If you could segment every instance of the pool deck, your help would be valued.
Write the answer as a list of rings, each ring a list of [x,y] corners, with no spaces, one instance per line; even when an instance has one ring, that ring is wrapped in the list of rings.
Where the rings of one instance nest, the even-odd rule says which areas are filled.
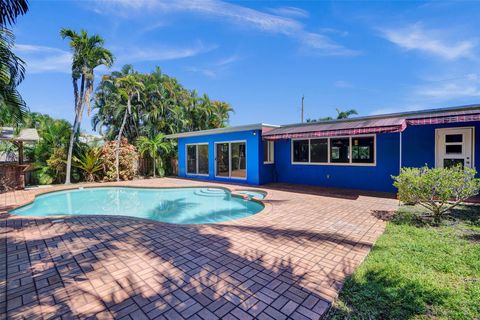
[[[379,194],[368,194],[310,187],[274,184],[257,188],[267,191],[264,210],[256,215],[233,221],[208,225],[176,225],[133,218],[108,216],[90,216],[58,218],[9,216],[6,212],[15,207],[32,201],[36,194],[62,189],[66,186],[12,192],[0,194],[0,319],[96,318],[101,319],[254,319],[319,319],[337,296],[345,279],[364,259],[378,237],[384,231],[385,223],[378,217],[397,208],[397,201]],[[153,187],[220,186],[232,189],[256,189],[251,187],[169,178],[89,185],[94,186],[116,185]],[[70,187],[90,186],[83,184]]]

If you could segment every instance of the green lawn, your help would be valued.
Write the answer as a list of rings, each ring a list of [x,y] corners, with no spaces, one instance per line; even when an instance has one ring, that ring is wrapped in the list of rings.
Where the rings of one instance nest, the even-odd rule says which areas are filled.
[[[387,226],[385,233],[381,236],[365,261],[346,282],[338,300],[326,316],[328,319],[480,319],[480,207],[462,207],[454,211],[441,226],[435,227],[418,217],[420,208],[404,206]]]

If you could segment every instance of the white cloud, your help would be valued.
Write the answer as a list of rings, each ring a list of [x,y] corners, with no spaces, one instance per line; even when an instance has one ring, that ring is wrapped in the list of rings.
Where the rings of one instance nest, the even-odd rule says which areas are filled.
[[[132,63],[140,61],[160,61],[180,59],[191,57],[213,50],[217,46],[208,46],[198,42],[192,45],[181,47],[164,46],[152,47],[139,46],[125,47],[110,47],[117,57],[116,62],[118,64]],[[64,50],[52,47],[32,45],[30,44],[16,44],[15,50],[26,62],[28,73],[35,73],[54,72],[71,73],[72,54]],[[97,71],[106,72],[106,68],[99,67]]]
[[[324,35],[307,31],[302,23],[292,18],[268,13],[231,3],[213,0],[195,0],[191,1],[185,0],[170,1],[156,0],[139,0],[135,1],[123,0],[103,0],[97,2],[96,12],[101,13],[115,14],[126,17],[130,17],[134,11],[143,15],[147,12],[151,12],[157,15],[164,13],[189,12],[213,18],[221,19],[229,23],[266,32],[284,35],[298,41],[303,45],[316,50],[328,55],[348,55],[355,54],[355,51],[347,49],[341,45],[336,43]]]
[[[480,97],[480,85],[477,80],[477,82],[469,83],[462,81],[458,82],[451,82],[443,84],[431,86],[425,86],[418,89],[416,93],[421,96],[429,98],[433,100],[442,100],[440,101],[448,100],[468,98]]]
[[[466,40],[452,40],[447,37],[447,32],[439,30],[426,30],[421,24],[417,23],[402,28],[390,29],[383,29],[382,33],[385,38],[398,46],[407,50],[416,50],[431,54],[445,59],[452,60],[463,58],[474,58],[474,50],[477,45],[477,41],[472,39]]]
[[[298,35],[299,40],[305,45],[306,45],[306,49],[313,49],[317,50],[317,53],[329,55],[350,56],[357,55],[361,53],[358,51],[349,49],[342,46],[334,42],[327,37],[321,34],[308,32],[303,33]]]
[[[296,7],[284,6],[286,7],[270,8],[269,11],[277,15],[290,17],[301,18],[306,18],[310,15],[308,11]]]
[[[208,46],[200,42],[194,44],[189,46],[179,47],[164,46],[150,47],[138,46],[127,48],[118,48],[113,51],[118,52],[118,63],[130,63],[140,61],[160,61],[173,60],[191,57],[214,50],[217,47],[212,45]]]
[[[338,88],[352,88],[353,86],[350,82],[342,80],[338,80],[334,82],[334,86]]]
[[[431,77],[419,85],[414,88],[410,96],[412,101],[423,104],[432,103],[449,103],[460,104],[478,99],[480,96],[480,75],[475,73],[466,73],[462,75],[452,76],[441,77],[433,78]]]
[[[71,72],[71,61],[72,57],[71,53],[57,48],[27,44],[16,44],[14,49],[18,54],[26,63],[27,72],[30,73],[57,72],[62,72],[67,73]]]
[[[190,72],[199,73],[210,78],[217,78],[219,74],[223,72],[229,68],[233,64],[238,61],[243,59],[243,58],[235,54],[220,59],[215,62],[203,67],[196,67],[194,66],[186,67],[185,70]]]

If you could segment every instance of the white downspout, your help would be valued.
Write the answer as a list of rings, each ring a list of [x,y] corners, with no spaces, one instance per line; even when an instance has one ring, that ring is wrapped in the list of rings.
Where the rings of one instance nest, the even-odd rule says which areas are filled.
[[[402,131],[400,131],[399,136],[399,172],[402,167]]]

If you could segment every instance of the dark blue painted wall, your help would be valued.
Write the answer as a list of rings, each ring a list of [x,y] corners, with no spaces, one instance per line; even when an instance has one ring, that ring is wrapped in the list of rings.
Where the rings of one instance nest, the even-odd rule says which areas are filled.
[[[263,153],[261,153],[261,130],[252,130],[250,131],[246,131],[193,137],[183,138],[179,138],[178,143],[179,176],[204,180],[212,180],[226,182],[245,183],[255,185],[266,182],[261,182],[260,172],[260,168],[264,163],[259,161],[259,157],[263,157]],[[239,140],[245,140],[247,143],[247,179],[221,178],[215,177],[215,142],[221,142],[236,141]],[[209,176],[199,176],[190,174],[186,174],[186,144],[193,144],[196,143],[209,143]]]
[[[329,165],[291,164],[291,140],[281,140],[276,142],[275,149],[276,173],[278,182],[296,183],[329,187],[358,189],[394,192],[395,188],[392,185],[391,174],[398,174],[399,168],[399,133],[391,133],[387,134],[377,134],[376,149],[377,155],[376,162],[376,166]]]
[[[423,125],[409,126],[403,133],[402,142],[402,148],[403,154],[402,165],[405,167],[420,167],[426,164],[431,167],[435,167],[435,129],[442,128],[475,127],[474,132],[474,160],[476,168],[480,168],[480,122],[468,122],[466,123],[460,123],[440,125]]]
[[[179,139],[179,176],[185,177],[242,183],[255,185],[273,182],[280,182],[313,185],[329,187],[359,189],[377,191],[395,192],[391,175],[399,174],[400,133],[376,134],[376,166],[326,165],[291,164],[291,140],[280,140],[275,142],[275,164],[263,164],[263,147],[260,130],[231,133]],[[480,168],[480,147],[477,142],[480,142],[480,122],[470,122],[447,125],[429,125],[409,126],[402,134],[402,166],[407,167],[418,167],[427,164],[433,167],[435,163],[435,129],[449,127],[475,127],[475,142],[474,159],[476,168]],[[216,178],[214,174],[215,167],[214,158],[214,142],[231,141],[234,140],[247,140],[247,180]],[[209,143],[209,169],[210,173],[208,177],[198,177],[191,175],[186,175],[185,143]]]

